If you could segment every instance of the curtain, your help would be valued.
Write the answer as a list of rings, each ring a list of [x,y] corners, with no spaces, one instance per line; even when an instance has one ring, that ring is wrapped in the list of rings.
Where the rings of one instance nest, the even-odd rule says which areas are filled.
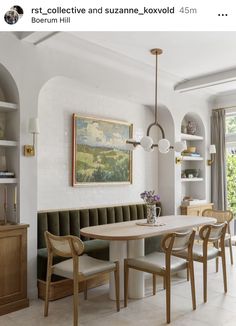
[[[212,200],[215,209],[223,210],[227,209],[227,192],[226,169],[226,162],[225,155],[226,157],[225,140],[225,109],[220,109],[218,110],[213,110],[211,120],[211,143],[215,144],[216,148],[215,161],[211,166],[211,194]]]

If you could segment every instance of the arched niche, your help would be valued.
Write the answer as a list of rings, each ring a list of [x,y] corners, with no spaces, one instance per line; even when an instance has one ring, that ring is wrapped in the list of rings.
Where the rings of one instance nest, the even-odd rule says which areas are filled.
[[[15,196],[17,187],[18,199],[20,189],[19,185],[20,181],[19,156],[19,147],[17,144],[20,138],[20,124],[19,95],[18,88],[14,79],[9,71],[0,63],[0,73],[1,77],[0,82],[0,127],[1,131],[0,138],[0,171],[6,170],[9,172],[14,172],[15,176],[11,181],[13,183],[5,183],[4,179],[1,179],[0,188],[0,212],[1,216],[5,216],[3,209],[3,203],[4,199],[3,192],[7,190],[7,208],[6,217],[8,221],[16,222],[20,222],[20,210],[19,201],[17,198],[17,210],[14,209]],[[5,147],[3,145],[4,140],[9,142],[5,142]]]
[[[0,65],[0,73],[1,77],[0,84],[0,100],[3,101],[19,104],[19,94],[18,89],[16,83],[14,79],[8,70],[1,64]]]
[[[186,160],[182,161],[181,168],[181,201],[185,196],[194,198],[192,199],[206,200],[206,132],[204,124],[201,118],[197,113],[193,112],[189,112],[182,118],[181,131],[182,139],[187,141],[187,148],[191,147],[197,149],[194,151],[200,155],[196,157],[191,157],[192,160]],[[188,125],[188,123],[192,123],[196,125],[196,131],[193,135],[187,133],[187,132],[183,127]],[[185,173],[185,171],[190,169],[199,172],[196,179],[188,180],[188,174]],[[193,177],[195,172],[192,173]]]
[[[175,163],[174,165],[175,154],[174,150],[170,150],[169,153],[165,154],[158,152],[158,191],[160,195],[163,208],[163,214],[165,215],[174,214],[175,210]],[[164,105],[158,105],[158,120],[165,132],[165,137],[170,141],[171,145],[174,145],[175,139],[175,129],[174,120],[172,115],[169,109]],[[161,136],[159,132],[159,140]]]
[[[203,122],[201,118],[197,113],[193,112],[189,112],[183,117],[181,125],[181,132],[183,132],[182,127],[185,123],[187,125],[190,120],[190,122],[193,121],[196,125],[196,131],[195,135],[197,135],[202,136],[205,140],[205,128]]]

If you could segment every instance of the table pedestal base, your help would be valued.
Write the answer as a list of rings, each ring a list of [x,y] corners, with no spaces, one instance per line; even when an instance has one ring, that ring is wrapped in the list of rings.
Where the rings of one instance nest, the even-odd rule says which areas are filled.
[[[129,258],[133,258],[144,255],[144,239],[138,239],[140,240],[118,241],[110,241],[110,261],[119,261],[120,271],[120,299],[123,300],[124,298],[124,259],[128,257]],[[129,297],[135,299],[144,297],[144,273],[136,271],[130,269],[129,276]],[[110,288],[109,295],[110,299],[115,300],[115,288],[114,273],[110,273]]]

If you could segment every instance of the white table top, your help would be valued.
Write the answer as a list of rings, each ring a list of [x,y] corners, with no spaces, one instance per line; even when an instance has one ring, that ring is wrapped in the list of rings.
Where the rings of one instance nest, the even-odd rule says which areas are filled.
[[[135,223],[146,222],[146,220],[136,220],[125,222],[116,223],[87,227],[80,230],[81,235],[91,238],[107,240],[132,240],[145,238],[160,235],[177,231],[184,229],[188,229],[199,226],[207,224],[215,223],[216,219],[214,218],[198,216],[180,215],[173,215],[169,216],[162,216],[158,218],[158,223],[164,224],[160,226],[140,226]]]

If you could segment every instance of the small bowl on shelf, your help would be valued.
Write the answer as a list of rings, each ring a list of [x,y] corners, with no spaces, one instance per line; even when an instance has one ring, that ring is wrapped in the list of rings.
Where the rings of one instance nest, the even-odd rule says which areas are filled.
[[[187,152],[190,153],[195,153],[196,151],[196,147],[192,146],[188,147],[187,148]]]
[[[186,169],[185,172],[187,178],[188,178],[191,176],[193,177],[191,178],[195,178],[199,177],[200,173],[200,169]]]

